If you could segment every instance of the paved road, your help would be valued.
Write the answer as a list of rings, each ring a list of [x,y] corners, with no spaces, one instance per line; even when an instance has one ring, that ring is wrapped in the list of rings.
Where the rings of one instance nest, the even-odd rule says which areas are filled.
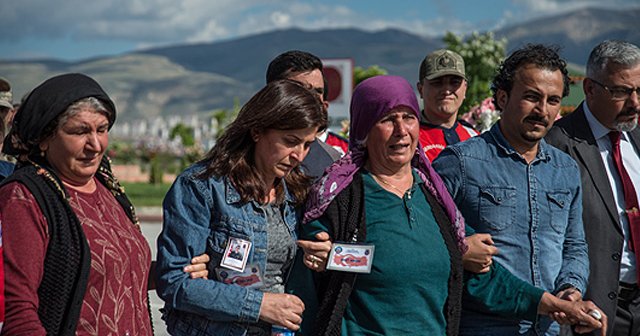
[[[155,336],[168,336],[164,322],[161,318],[159,310],[163,306],[163,302],[157,295],[155,290],[151,290],[149,294],[152,312],[153,324],[154,324]],[[144,235],[148,242],[152,252],[152,259],[155,260],[157,248],[156,247],[156,239],[161,230],[161,222],[147,222],[143,221],[141,224],[141,228]]]

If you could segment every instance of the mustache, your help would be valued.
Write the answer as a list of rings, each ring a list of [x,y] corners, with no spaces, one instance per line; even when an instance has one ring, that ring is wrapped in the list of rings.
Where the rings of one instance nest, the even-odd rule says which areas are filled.
[[[545,117],[539,116],[535,116],[529,116],[524,119],[525,122],[529,121],[541,123],[546,127],[549,123],[547,119]]]
[[[621,111],[620,115],[625,116],[631,116],[635,115],[640,114],[640,108],[631,108],[633,107],[626,109],[622,111]]]

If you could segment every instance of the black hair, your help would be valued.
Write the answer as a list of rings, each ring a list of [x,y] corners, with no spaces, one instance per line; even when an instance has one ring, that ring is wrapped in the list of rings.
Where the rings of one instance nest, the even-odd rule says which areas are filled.
[[[292,76],[292,74],[303,72],[309,72],[317,69],[321,71],[323,66],[321,60],[316,56],[307,52],[296,50],[290,50],[275,57],[269,64],[266,75],[266,82],[269,83],[276,80],[286,79]]]
[[[516,50],[500,64],[496,75],[491,85],[491,89],[493,93],[494,104],[499,111],[501,108],[497,102],[497,94],[499,90],[503,90],[508,93],[511,92],[518,69],[526,65],[533,64],[540,68],[553,71],[560,70],[563,77],[563,90],[562,97],[568,96],[570,79],[569,79],[566,61],[561,58],[558,53],[560,48],[557,46],[549,46],[541,44],[528,44],[523,47]]]

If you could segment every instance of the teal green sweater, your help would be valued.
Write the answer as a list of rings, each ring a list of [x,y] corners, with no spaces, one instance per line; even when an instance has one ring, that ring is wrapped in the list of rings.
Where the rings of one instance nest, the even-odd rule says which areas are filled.
[[[530,320],[535,320],[539,303],[545,291],[530,284],[516,277],[498,263],[494,262],[491,267],[490,271],[486,273],[477,274],[465,271],[464,281],[465,283],[464,290],[480,304],[482,304],[488,311],[508,317],[515,317]],[[467,237],[476,233],[471,227],[467,226],[465,228]]]
[[[426,197],[416,183],[412,188],[410,198],[407,194],[401,199],[380,187],[369,173],[363,172],[363,180],[365,191],[365,215],[367,219],[366,243],[375,245],[372,273],[358,275],[355,286],[343,317],[342,335],[373,334],[410,334],[421,331],[436,335],[445,333],[446,324],[442,309],[447,295],[447,281],[449,274],[449,257]],[[465,291],[494,313],[528,319],[535,318],[539,302],[544,291],[534,287],[514,276],[498,264],[494,263],[489,272],[482,274],[465,273]],[[287,283],[287,292],[297,295],[305,302],[305,308],[301,334],[310,334],[318,302],[313,281],[313,273],[302,264],[302,259],[298,257]],[[302,226],[300,239],[312,239],[316,233],[329,230],[321,219]],[[467,235],[474,234],[473,230],[467,226]],[[418,177],[414,173],[414,180],[419,181]]]

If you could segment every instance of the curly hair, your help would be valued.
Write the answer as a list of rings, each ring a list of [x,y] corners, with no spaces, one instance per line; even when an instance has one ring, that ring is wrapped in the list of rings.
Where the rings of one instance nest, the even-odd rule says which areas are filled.
[[[213,176],[228,176],[240,195],[242,202],[253,200],[261,203],[268,195],[268,191],[259,172],[255,169],[255,142],[252,135],[269,129],[282,130],[294,130],[317,127],[320,132],[327,128],[327,114],[317,95],[304,87],[300,83],[290,80],[277,80],[268,84],[251,98],[241,109],[236,119],[226,128],[214,147],[210,150],[202,161],[208,166],[199,177],[206,178]],[[291,171],[284,179],[288,190],[300,205],[306,198],[306,194],[311,183],[311,178],[305,175],[299,166]],[[276,189],[277,202],[282,202],[284,195],[283,187],[280,183]]]
[[[560,48],[557,46],[549,46],[541,44],[528,44],[523,47],[516,50],[499,65],[497,72],[491,85],[491,89],[493,93],[494,104],[498,110],[502,109],[497,102],[497,94],[500,89],[508,93],[512,90],[516,75],[519,69],[527,65],[534,65],[541,69],[553,71],[560,70],[563,77],[563,90],[562,97],[568,96],[570,79],[569,79],[566,61],[559,57],[558,52]]]

